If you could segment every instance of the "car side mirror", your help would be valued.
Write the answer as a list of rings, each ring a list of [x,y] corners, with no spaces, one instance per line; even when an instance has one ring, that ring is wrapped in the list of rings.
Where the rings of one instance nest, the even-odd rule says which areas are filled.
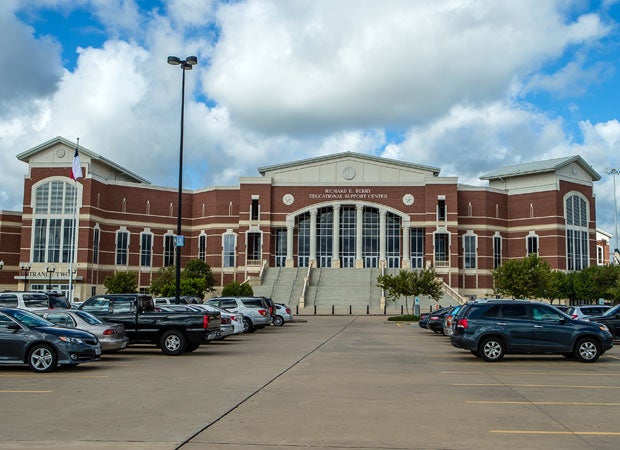
[[[565,324],[566,322],[566,318],[562,317],[560,317],[558,321],[560,325],[561,324]]]

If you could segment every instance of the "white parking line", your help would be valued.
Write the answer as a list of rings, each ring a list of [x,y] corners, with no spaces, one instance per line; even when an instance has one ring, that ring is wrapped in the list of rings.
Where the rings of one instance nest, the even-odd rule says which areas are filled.
[[[549,435],[590,435],[607,436],[605,435],[614,436],[620,436],[620,432],[603,432],[581,431],[554,431],[532,430],[489,430],[490,433],[515,434],[535,434],[540,435],[544,434]]]
[[[538,405],[560,405],[583,406],[620,406],[620,403],[594,402],[564,402],[542,401],[465,401],[465,403],[472,404],[512,404],[521,405],[525,404]]]
[[[488,371],[441,371],[442,374],[474,374],[497,375],[533,375],[576,376],[585,376],[589,377],[606,376],[620,376],[620,373],[601,373],[579,372],[510,372]]]
[[[0,393],[51,393],[54,391],[44,390],[0,390]]]
[[[620,386],[611,386],[589,385],[566,385],[552,384],[554,385],[546,384],[514,384],[492,383],[453,383],[452,386],[482,387],[516,387],[547,388],[552,388],[550,387],[558,388],[581,389],[620,389]]]

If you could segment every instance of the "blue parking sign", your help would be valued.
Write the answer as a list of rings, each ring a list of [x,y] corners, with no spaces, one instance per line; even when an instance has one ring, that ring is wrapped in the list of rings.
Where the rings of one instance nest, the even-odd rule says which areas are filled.
[[[182,235],[177,235],[175,239],[175,243],[176,247],[183,247],[184,245],[184,236]]]

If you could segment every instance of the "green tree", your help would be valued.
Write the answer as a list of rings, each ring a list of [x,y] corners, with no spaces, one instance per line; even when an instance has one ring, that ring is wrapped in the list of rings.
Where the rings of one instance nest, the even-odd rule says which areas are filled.
[[[253,296],[253,289],[249,284],[245,283],[240,283],[236,281],[231,282],[225,285],[222,291],[222,296]]]
[[[109,276],[104,280],[104,284],[107,293],[111,294],[124,293],[136,293],[138,288],[137,273],[135,272],[117,272],[117,273]]]
[[[174,294],[175,280],[175,266],[167,266],[159,269],[156,275],[151,282],[150,289],[151,294],[158,296],[168,296],[169,286],[172,286],[172,295]]]
[[[183,296],[193,296],[203,298],[206,292],[212,292],[215,281],[211,268],[203,261],[199,259],[190,259],[185,268],[181,271],[180,288],[180,294]],[[169,266],[164,268],[160,268],[155,279],[151,282],[150,291],[153,295],[168,297],[176,295],[176,277],[175,266]]]
[[[549,264],[545,261],[533,253],[522,259],[507,260],[504,264],[493,271],[493,277],[495,285],[495,292],[501,295],[510,296],[516,298],[547,298],[549,291],[548,287],[551,271]]]
[[[437,301],[443,296],[443,282],[437,278],[434,269],[413,270],[401,270],[397,275],[385,274],[377,277],[377,286],[381,288],[386,292],[388,300],[395,301],[401,297],[405,297],[405,307],[407,314],[409,313],[408,304],[408,297],[413,296],[426,295]]]

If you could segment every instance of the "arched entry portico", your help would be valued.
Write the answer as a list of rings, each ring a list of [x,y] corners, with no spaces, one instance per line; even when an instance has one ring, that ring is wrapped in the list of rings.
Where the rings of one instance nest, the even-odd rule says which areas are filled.
[[[385,205],[362,201],[351,202],[341,201],[315,204],[298,210],[288,215],[286,219],[286,240],[282,233],[276,237],[276,262],[284,262],[286,267],[306,267],[311,264],[316,267],[350,268],[379,267],[410,268],[409,251],[409,237],[410,219],[408,215]],[[296,242],[297,255],[293,254]]]

